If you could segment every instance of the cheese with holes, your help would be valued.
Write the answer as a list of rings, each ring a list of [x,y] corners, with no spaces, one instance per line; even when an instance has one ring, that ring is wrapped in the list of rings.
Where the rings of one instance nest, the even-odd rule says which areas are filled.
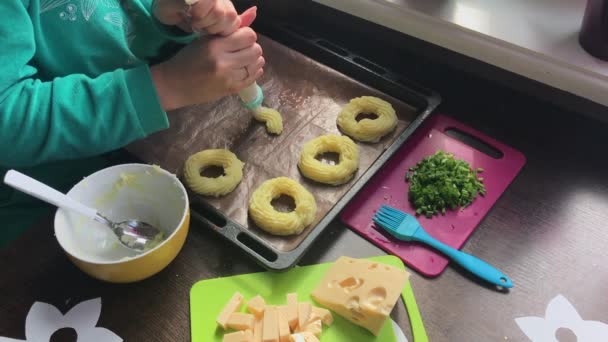
[[[231,315],[240,309],[244,299],[243,295],[238,292],[236,292],[230,300],[225,306],[217,318],[217,322],[222,328],[227,329],[227,323]]]
[[[298,297],[296,293],[291,293],[287,295],[288,321],[291,329],[295,329],[297,327],[298,323]]]
[[[253,330],[254,324],[254,316],[250,314],[242,313],[236,313],[232,314],[227,322],[226,327],[236,330]]]
[[[288,311],[286,306],[279,306],[278,309],[279,332],[279,338],[280,342],[289,342],[289,337],[291,333],[289,323],[287,317],[287,311]]]
[[[233,333],[225,334],[223,338],[223,342],[252,342],[252,334],[250,330],[246,330],[248,331],[238,331]]]
[[[265,301],[262,297],[258,295],[258,296],[254,297],[247,302],[247,311],[253,314],[257,317],[261,317],[263,314],[265,307]]]
[[[279,342],[279,332],[278,313],[277,308],[273,306],[267,306],[265,310],[263,324],[263,331],[262,338],[263,342]]]
[[[312,306],[310,303],[305,302],[303,303],[299,303],[298,306],[298,327],[303,328],[301,327],[305,327],[309,320],[310,314],[311,314]]]
[[[260,318],[256,318],[255,323],[254,321],[253,336],[253,342],[262,342],[263,326],[263,317],[258,317]]]
[[[292,334],[289,341],[292,342],[320,342],[318,338],[313,334],[309,332],[302,332],[300,333]]]
[[[321,319],[322,323],[326,325],[327,326],[329,326],[333,324],[333,317],[330,311],[326,309],[313,306],[312,309],[312,313],[311,317],[316,318],[314,317]]]
[[[375,335],[379,333],[395,305],[409,276],[407,272],[392,266],[367,260],[363,260],[346,257],[340,257],[329,269],[322,280],[312,294],[313,299],[318,303],[331,310],[355,324],[365,328]]]

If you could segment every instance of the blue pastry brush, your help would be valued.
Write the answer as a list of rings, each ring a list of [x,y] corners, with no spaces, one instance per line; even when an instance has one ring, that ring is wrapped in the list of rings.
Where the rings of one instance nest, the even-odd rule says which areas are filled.
[[[475,275],[493,284],[506,288],[512,288],[514,283],[504,274],[494,267],[480,259],[451,247],[437,240],[428,234],[421,226],[415,217],[389,206],[383,205],[374,216],[373,221],[399,240],[410,241],[416,241],[424,243],[436,249]]]

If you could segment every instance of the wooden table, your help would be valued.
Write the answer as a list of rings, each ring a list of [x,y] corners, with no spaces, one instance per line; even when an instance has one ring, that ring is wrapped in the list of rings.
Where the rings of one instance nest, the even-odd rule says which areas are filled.
[[[439,278],[430,280],[414,274],[412,282],[431,341],[528,341],[513,319],[524,316],[543,316],[549,300],[562,293],[578,310],[583,319],[608,322],[608,252],[608,192],[607,127],[585,119],[570,116],[547,106],[524,101],[529,110],[509,111],[515,104],[504,99],[497,112],[490,113],[481,108],[456,117],[523,151],[529,159],[527,165],[471,238],[464,249],[498,266],[513,278],[516,287],[508,293],[497,292],[479,283],[457,267],[451,266]],[[53,236],[50,216],[8,248],[0,252],[0,335],[23,339],[25,315],[35,301],[51,303],[64,312],[83,300],[101,296],[103,307],[99,325],[114,331],[126,341],[188,341],[190,334],[189,309],[189,289],[197,280],[260,271],[243,253],[203,227],[194,226],[182,251],[170,266],[153,278],[132,285],[115,285],[102,283],[85,276],[66,259]],[[305,265],[331,261],[342,255],[361,257],[380,255],[381,251],[339,224],[334,224],[300,262]],[[401,306],[395,316],[408,335],[410,327]],[[560,331],[559,335],[567,339],[569,332]]]

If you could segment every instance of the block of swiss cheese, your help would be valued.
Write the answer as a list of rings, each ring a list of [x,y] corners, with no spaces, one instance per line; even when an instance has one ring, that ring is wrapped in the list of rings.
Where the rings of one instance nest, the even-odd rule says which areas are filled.
[[[315,301],[353,323],[365,328],[375,335],[379,333],[395,305],[409,276],[405,270],[401,270],[392,266],[367,260],[355,259],[347,257],[341,257],[332,265],[311,295]]]

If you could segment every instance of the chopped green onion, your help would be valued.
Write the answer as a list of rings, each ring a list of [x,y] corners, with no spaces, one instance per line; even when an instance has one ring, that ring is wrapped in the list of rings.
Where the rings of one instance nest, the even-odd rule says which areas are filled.
[[[478,173],[484,172],[481,167],[473,171],[467,162],[455,159],[453,154],[443,152],[441,150],[417,163],[414,167],[410,167],[406,173],[405,180],[410,183],[409,198],[416,209],[416,215],[424,215],[430,218],[439,213],[445,214],[447,208],[454,210],[468,207],[478,195],[485,196],[486,192],[482,177],[478,177]]]

